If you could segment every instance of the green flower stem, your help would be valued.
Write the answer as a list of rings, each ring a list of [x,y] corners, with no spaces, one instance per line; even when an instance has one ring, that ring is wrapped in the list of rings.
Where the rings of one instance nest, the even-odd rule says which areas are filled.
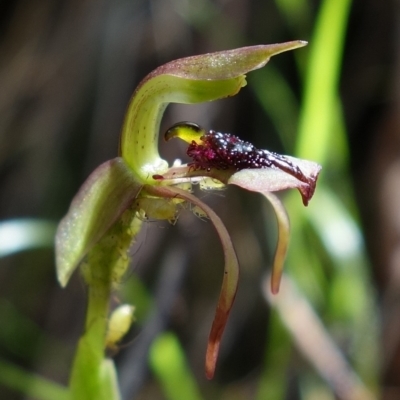
[[[111,281],[109,280],[99,285],[89,285],[88,289],[89,293],[89,299],[85,333],[80,339],[72,371],[70,385],[71,395],[71,399],[82,400],[91,398],[96,399],[103,399],[104,385],[102,381],[102,365],[104,357],[104,339],[107,327],[107,318],[109,307],[109,300],[111,292]]]
[[[109,311],[109,301],[112,289],[112,281],[110,271],[110,266],[104,263],[93,263],[85,265],[85,275],[86,281],[89,274],[93,278],[92,272],[96,271],[96,277],[88,286],[88,307],[85,326],[85,332],[79,342],[75,360],[74,362],[70,384],[71,394],[71,399],[81,400],[90,398],[97,399],[103,399],[102,394],[104,391],[104,383],[102,377],[102,365],[104,358],[104,342],[107,326],[107,318]]]
[[[82,267],[82,273],[88,286],[88,307],[85,325],[85,333],[80,339],[72,371],[70,385],[71,399],[76,400],[94,399],[99,400],[115,400],[119,399],[114,369],[112,361],[105,358],[105,341],[108,324],[109,306],[110,297],[115,285],[119,283],[127,268],[129,263],[127,252],[135,236],[140,228],[141,222],[134,217],[134,211],[127,210],[101,241],[89,252],[87,260]]]
[[[112,289],[112,281],[108,275],[103,282],[99,282],[95,285],[91,284],[88,288],[88,307],[85,326],[85,335],[96,350],[102,350],[95,353],[100,358],[103,358],[104,342],[107,326],[107,319],[109,312],[109,302]]]

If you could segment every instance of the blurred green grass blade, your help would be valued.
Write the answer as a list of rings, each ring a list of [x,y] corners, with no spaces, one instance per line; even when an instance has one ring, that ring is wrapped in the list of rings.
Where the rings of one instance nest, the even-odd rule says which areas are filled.
[[[352,345],[352,352],[348,355],[357,375],[371,388],[377,387],[378,368],[377,345],[377,314],[373,289],[371,285],[361,230],[357,218],[357,210],[348,173],[349,151],[344,120],[338,90],[345,34],[351,0],[324,0],[321,5],[313,36],[310,40],[310,54],[306,74],[302,74],[303,64],[298,64],[300,75],[305,77],[303,102],[299,117],[299,128],[296,146],[296,156],[320,162],[324,167],[315,196],[309,208],[305,209],[299,204],[297,193],[290,193],[285,200],[291,217],[292,237],[287,260],[287,270],[303,293],[307,293],[307,301],[320,311],[334,327],[343,329],[343,334]],[[300,382],[304,390],[302,396],[307,399],[316,388],[315,382],[306,385],[307,374],[300,374]],[[289,7],[291,0],[276,0],[277,4],[287,19],[291,19]],[[276,105],[264,101],[264,107],[272,108]],[[371,394],[366,390],[364,398],[370,398]],[[322,391],[326,393],[327,388],[322,386]],[[324,378],[330,380],[332,376],[328,375]],[[271,363],[268,368],[275,368]]]
[[[214,3],[208,0],[198,0],[194,2],[178,0],[173,0],[172,3],[175,10],[178,14],[192,26],[196,28],[201,29],[209,24],[210,21],[218,16],[220,12],[219,7]]]
[[[299,107],[298,102],[293,92],[287,82],[282,75],[273,65],[269,66],[248,77],[249,84],[255,93],[261,105],[269,116],[283,144],[285,151],[290,155],[293,151],[293,144],[295,140],[295,134],[298,121]]]
[[[2,360],[0,360],[0,383],[4,386],[8,387],[22,393],[27,397],[37,400],[70,400],[67,388],[33,374],[29,373],[18,367]]]
[[[271,295],[269,289],[269,279],[263,283],[263,293],[265,298],[277,311],[283,323],[290,333],[297,347],[305,358],[332,389],[339,398],[371,400],[375,398],[348,361],[340,348],[333,339],[323,322],[307,298],[298,288],[292,279],[284,275],[282,279],[281,289],[278,297]]]
[[[308,371],[302,375],[302,378],[299,383],[300,398],[306,400],[310,399],[319,400],[337,400],[337,398],[329,387],[324,383],[320,377]]]
[[[274,0],[281,13],[285,18],[290,28],[297,34],[301,34],[307,31],[307,27],[310,26],[311,16],[312,14],[310,1],[306,0]]]
[[[335,269],[335,273],[331,276],[328,294],[329,298],[328,312],[330,317],[334,319],[338,325],[345,322],[350,332],[349,337],[354,343],[352,347],[352,358],[359,374],[371,388],[377,388],[377,379],[379,372],[379,357],[377,344],[379,340],[378,327],[378,315],[376,305],[375,291],[371,284],[371,279],[362,234],[357,221],[349,212],[335,193],[326,186],[322,186],[314,200],[313,206],[308,211],[308,217],[311,224],[320,238],[331,260],[331,264]]]
[[[24,315],[10,302],[4,298],[0,298],[0,320],[3,322],[0,331],[0,340],[1,346],[5,348],[13,354],[26,360],[34,357],[37,351],[37,346],[40,341],[44,340],[44,335],[42,330],[30,319]]]
[[[327,251],[333,259],[340,263],[341,268],[354,264],[355,259],[359,259],[363,257],[364,247],[361,231],[357,223],[337,196],[325,185],[321,185],[311,207],[307,211],[307,216],[324,244]]]
[[[267,347],[265,352],[264,365],[259,378],[257,392],[255,400],[263,400],[267,399],[282,400],[287,398],[286,389],[288,385],[288,376],[287,372],[292,351],[292,342],[275,309],[271,309],[270,319],[268,331],[268,336],[266,342]]]
[[[310,49],[309,60],[304,89],[304,101],[299,123],[299,131],[296,155],[301,158],[312,159],[317,162],[323,164],[329,151],[330,141],[330,135],[333,134],[332,130],[338,83],[340,74],[343,49],[348,16],[351,4],[351,0],[326,0],[322,2],[315,28],[314,34],[310,42]]]
[[[132,274],[127,280],[121,288],[123,295],[123,303],[133,304],[135,307],[135,319],[138,324],[142,324],[145,320],[147,316],[153,305],[153,300],[148,290],[142,280],[136,275]],[[133,259],[136,258],[134,254]]]
[[[202,398],[196,383],[195,379],[191,373],[189,368],[186,363],[183,349],[181,347],[178,340],[174,334],[170,333],[162,333],[153,343],[150,352],[150,361],[152,370],[163,387],[163,393],[168,400],[201,400]]]
[[[334,132],[330,137],[329,151],[326,155],[324,166],[329,166],[333,170],[339,173],[348,175],[348,163],[350,158],[346,128],[342,107],[341,101],[338,95],[336,94],[331,116],[332,120],[332,131]]]
[[[10,302],[4,298],[0,298],[0,320],[2,324],[0,331],[0,343],[3,348],[22,359],[29,360],[34,357],[43,345],[49,353],[57,354],[59,358],[67,357],[71,349],[67,346],[48,335],[35,323]]]
[[[53,247],[56,228],[56,224],[54,222],[37,219],[13,219],[0,223],[0,258],[14,253],[34,248]]]
[[[292,191],[284,197],[284,203],[290,217],[291,231],[291,236],[285,264],[285,270],[308,295],[309,300],[314,304],[323,304],[325,300],[327,288],[329,284],[329,280],[326,275],[323,265],[326,260],[321,258],[321,254],[318,250],[320,239],[310,236],[310,231],[307,213],[314,203],[314,198],[309,207],[305,208],[301,202],[298,193]],[[317,192],[314,197],[319,194]]]
[[[233,47],[245,46],[248,42],[243,36],[242,32],[238,28],[237,24],[227,13],[223,12],[223,7],[215,1],[205,0],[188,1],[186,0],[172,0],[171,4],[174,8],[175,12],[181,16],[190,26],[196,29],[206,37],[209,37],[216,48],[227,45],[227,43],[231,43]]]

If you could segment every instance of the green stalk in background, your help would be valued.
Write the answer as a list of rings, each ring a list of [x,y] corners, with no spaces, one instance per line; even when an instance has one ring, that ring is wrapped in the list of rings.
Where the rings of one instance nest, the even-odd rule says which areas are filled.
[[[304,96],[300,113],[296,152],[296,156],[307,157],[321,163],[325,163],[332,140],[334,122],[337,118],[337,100],[342,58],[344,48],[347,23],[351,4],[351,0],[325,0],[321,4],[311,41],[307,71],[304,84]]]
[[[349,382],[354,390],[347,393],[351,396],[356,395],[357,390],[362,390],[366,398],[374,398],[367,389],[357,386],[359,378],[369,389],[376,390],[378,373],[376,307],[360,230],[357,221],[357,213],[348,173],[348,145],[338,92],[347,23],[351,4],[350,0],[326,0],[321,3],[310,45],[306,74],[300,71],[299,76],[304,76],[304,98],[299,110],[299,126],[295,146],[295,155],[312,159],[322,164],[324,169],[315,200],[308,209],[299,208],[291,192],[287,197],[285,203],[291,214],[292,235],[287,262],[288,272],[305,295],[303,300],[309,302],[310,309],[317,307],[333,326],[346,332],[346,339],[352,343],[351,364],[354,370],[346,376],[358,376],[355,381]],[[275,343],[273,333],[282,325],[272,318],[264,373],[260,385],[258,399],[264,399],[273,387],[287,387],[287,373],[290,363],[282,365],[273,361],[284,352],[282,345],[286,345],[286,353],[291,354],[292,346],[290,342]],[[304,327],[288,320],[286,312],[282,318],[288,326],[293,340],[304,345]],[[320,394],[328,398],[343,391],[343,387],[339,387],[328,378],[328,385],[319,385]],[[277,127],[284,127],[282,142],[287,143],[289,123],[277,113],[273,112],[272,119]],[[312,398],[313,387],[307,384],[307,376],[299,371],[299,381],[302,386],[302,399]],[[258,85],[256,91],[264,106],[280,107],[266,98],[266,94],[260,93]],[[291,14],[287,12],[288,1],[276,0],[277,4],[289,19]],[[312,359],[308,360],[317,370],[317,375],[327,377],[326,372],[319,370]],[[334,339],[326,334],[325,341],[335,348]],[[311,338],[314,333],[312,324],[309,324],[307,336]],[[279,297],[272,304],[280,314]],[[293,109],[293,96],[287,96],[292,111]],[[300,347],[306,358],[309,348]],[[277,398],[286,398],[284,389]],[[296,21],[288,21],[289,26],[298,25]],[[314,346],[311,340],[306,346]],[[317,319],[314,324],[322,324]],[[335,359],[329,362],[334,365]]]

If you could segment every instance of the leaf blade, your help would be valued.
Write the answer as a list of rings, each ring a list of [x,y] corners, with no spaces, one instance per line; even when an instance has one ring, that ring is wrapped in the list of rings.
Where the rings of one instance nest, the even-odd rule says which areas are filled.
[[[98,241],[117,219],[129,206],[131,202],[138,194],[142,186],[136,182],[129,169],[121,158],[115,158],[100,165],[87,179],[74,198],[66,215],[61,221],[58,227],[55,239],[57,277],[60,283],[64,287],[81,260],[94,244]]]

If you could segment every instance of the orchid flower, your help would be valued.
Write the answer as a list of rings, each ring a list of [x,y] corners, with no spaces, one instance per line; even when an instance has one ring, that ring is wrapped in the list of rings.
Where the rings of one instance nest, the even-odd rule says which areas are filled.
[[[56,237],[56,263],[58,280],[63,287],[67,284],[74,270],[80,265],[89,288],[97,285],[99,275],[102,281],[109,279],[110,288],[119,282],[129,263],[127,252],[144,218],[163,219],[173,221],[183,204],[190,203],[200,213],[210,219],[218,232],[224,251],[225,263],[222,287],[209,338],[206,359],[206,377],[213,378],[221,338],[236,294],[239,275],[239,263],[230,237],[221,220],[212,209],[191,193],[191,184],[198,184],[206,191],[232,184],[263,194],[271,203],[276,212],[279,230],[277,248],[273,264],[272,281],[272,292],[277,294],[289,237],[289,221],[283,205],[272,192],[293,188],[298,189],[306,206],[313,195],[320,168],[316,163],[257,149],[251,144],[231,135],[206,130],[193,123],[177,123],[164,134],[166,140],[177,137],[188,142],[187,154],[193,160],[188,164],[169,167],[168,163],[159,156],[158,149],[158,138],[160,121],[167,104],[172,102],[191,104],[214,100],[234,95],[246,84],[245,74],[266,64],[273,55],[307,45],[302,40],[278,44],[255,46],[185,58],[168,63],[156,69],[141,82],[135,92],[128,108],[120,140],[120,156],[102,164],[92,173],[76,195],[67,214],[60,223]],[[96,312],[92,312],[92,321],[88,316],[86,327],[90,327]]]

